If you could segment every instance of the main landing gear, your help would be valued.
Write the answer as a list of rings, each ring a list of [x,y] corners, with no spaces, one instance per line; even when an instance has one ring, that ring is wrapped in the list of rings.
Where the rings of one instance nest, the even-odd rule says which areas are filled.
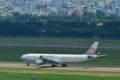
[[[53,64],[52,63],[51,67],[57,67],[57,65]]]
[[[69,65],[65,64],[62,64],[61,67],[67,67]]]
[[[30,66],[30,64],[31,63],[27,62],[27,66]]]
[[[62,64],[61,67],[67,67],[69,65],[65,64]],[[56,64],[52,64],[51,67],[57,67],[57,65]]]

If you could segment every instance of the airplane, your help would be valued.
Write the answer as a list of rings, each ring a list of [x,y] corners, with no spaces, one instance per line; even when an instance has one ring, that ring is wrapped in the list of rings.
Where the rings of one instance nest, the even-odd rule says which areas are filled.
[[[81,54],[45,54],[31,53],[25,54],[20,57],[22,61],[26,62],[28,67],[29,65],[30,67],[30,63],[36,63],[38,65],[42,65],[46,63],[51,63],[51,67],[57,67],[57,64],[60,64],[62,68],[63,67],[67,67],[68,65],[66,64],[71,63],[77,63],[86,61],[99,57],[104,56],[106,55],[101,55],[101,53],[99,52],[96,54],[97,47],[99,43],[100,42],[94,42],[90,48],[89,47],[88,51],[83,54],[79,55]]]

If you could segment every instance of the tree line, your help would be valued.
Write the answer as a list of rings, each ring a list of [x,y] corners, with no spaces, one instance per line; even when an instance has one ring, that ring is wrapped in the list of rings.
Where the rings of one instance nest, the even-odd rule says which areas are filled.
[[[76,37],[93,38],[95,37],[100,38],[120,38],[120,18],[115,16],[116,15],[105,16],[105,14],[101,12],[100,14],[100,11],[97,15],[90,13],[91,14],[85,13],[82,17],[75,15],[60,17],[62,16],[40,16],[27,14],[21,15],[18,13],[13,13],[13,16],[8,16],[4,17],[0,16],[0,34],[1,36],[8,35],[13,35],[17,36],[21,35],[34,36],[49,36],[62,37],[60,36],[69,37]],[[102,25],[98,26],[99,23],[102,23]]]

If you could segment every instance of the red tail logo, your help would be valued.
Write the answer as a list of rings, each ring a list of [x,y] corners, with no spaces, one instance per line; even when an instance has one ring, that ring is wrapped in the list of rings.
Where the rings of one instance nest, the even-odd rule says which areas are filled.
[[[90,47],[88,51],[88,54],[92,54],[91,55],[95,54],[96,50],[95,48],[91,47]]]

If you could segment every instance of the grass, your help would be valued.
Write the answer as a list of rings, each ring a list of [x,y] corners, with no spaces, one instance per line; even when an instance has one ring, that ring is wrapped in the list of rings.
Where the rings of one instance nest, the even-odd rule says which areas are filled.
[[[36,80],[102,80],[100,79],[105,80],[119,80],[120,78],[120,72],[96,72],[92,71],[94,72],[90,71],[75,71],[59,70],[48,70],[38,69],[40,70],[36,69],[14,69],[4,68],[0,68],[0,79],[3,80],[31,80],[33,75],[38,79]]]
[[[17,69],[13,68],[15,69],[9,68],[0,68],[0,72],[10,73],[8,72],[15,73],[24,73],[29,74],[27,73],[32,74],[49,74],[53,75],[51,74],[55,75],[53,74],[62,75],[76,75],[89,76],[110,76],[108,77],[113,76],[120,77],[120,72],[108,72],[100,71],[102,72],[96,71],[85,71],[75,70],[77,71],[73,70],[55,70],[41,69],[22,69],[18,68],[20,69],[16,68]]]
[[[34,76],[38,79],[36,80],[102,80],[100,79],[105,80],[119,80],[120,78],[120,77],[106,77],[92,76],[86,76],[72,75],[73,76],[67,75],[59,75],[53,74],[55,75],[51,74],[53,75],[49,74],[39,74],[41,75],[37,74]],[[32,80],[32,75],[34,74],[30,74],[16,73],[18,74],[14,73],[0,73],[0,76],[1,80]]]
[[[73,76],[65,75],[52,75],[46,74],[38,75],[39,74],[35,75],[37,79],[38,80],[89,80],[87,79],[92,80],[102,80],[100,79],[105,80],[119,80],[120,77],[100,77],[96,76],[98,77],[94,76],[96,77],[92,76],[85,76],[71,75]],[[32,74],[25,74],[17,73],[18,74],[14,73],[10,74],[12,73],[0,73],[0,76],[1,80],[32,80]]]

